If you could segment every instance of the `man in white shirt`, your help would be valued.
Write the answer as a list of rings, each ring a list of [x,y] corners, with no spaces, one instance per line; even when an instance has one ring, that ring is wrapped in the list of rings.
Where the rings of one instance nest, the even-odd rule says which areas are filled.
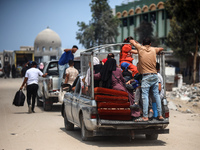
[[[34,109],[35,105],[35,99],[37,95],[38,85],[38,77],[40,76],[44,77],[48,74],[47,73],[43,74],[38,68],[35,67],[37,67],[37,63],[33,61],[31,65],[32,67],[26,71],[25,77],[23,82],[20,88],[20,90],[22,90],[25,84],[26,85],[27,83],[27,95],[28,111],[30,113],[35,113]],[[32,107],[31,104],[31,96],[32,98]]]

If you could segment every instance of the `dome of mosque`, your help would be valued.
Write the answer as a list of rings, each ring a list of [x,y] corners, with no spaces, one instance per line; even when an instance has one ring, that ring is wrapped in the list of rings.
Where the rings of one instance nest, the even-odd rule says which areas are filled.
[[[37,51],[45,51],[43,50],[48,51],[48,50],[50,51],[57,50],[60,46],[61,48],[61,40],[59,36],[56,32],[52,30],[48,27],[47,28],[39,33],[35,39],[34,44],[34,50]]]

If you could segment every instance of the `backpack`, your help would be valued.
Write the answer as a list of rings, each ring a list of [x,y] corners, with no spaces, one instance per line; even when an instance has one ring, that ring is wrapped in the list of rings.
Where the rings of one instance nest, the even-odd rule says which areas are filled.
[[[16,92],[13,102],[13,105],[18,106],[23,106],[24,105],[25,97],[24,92],[23,94],[22,90],[20,90]]]

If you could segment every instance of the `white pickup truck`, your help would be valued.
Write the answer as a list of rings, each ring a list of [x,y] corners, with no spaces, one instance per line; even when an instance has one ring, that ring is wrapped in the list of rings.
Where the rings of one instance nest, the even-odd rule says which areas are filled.
[[[45,63],[45,66],[43,70],[43,74],[47,73],[49,74],[45,77],[39,77],[38,85],[39,85],[38,91],[37,94],[37,106],[43,106],[44,110],[47,111],[51,110],[52,108],[53,103],[57,103],[58,102],[62,103],[63,102],[59,96],[60,96],[60,89],[58,89],[59,77],[58,60],[53,60]],[[74,63],[74,67],[79,70],[80,70],[80,62],[79,60],[75,60]],[[64,77],[63,80],[64,82]]]
[[[97,91],[95,90],[98,88],[94,88],[94,84],[93,67],[91,69],[91,81],[90,79],[91,86],[86,94],[84,91],[84,87],[81,87],[81,78],[77,78],[75,85],[75,90],[71,90],[71,86],[64,87],[67,91],[64,96],[64,102],[62,108],[62,114],[64,118],[65,130],[73,130],[75,125],[81,128],[81,134],[82,140],[89,140],[93,137],[98,136],[132,136],[136,134],[145,134],[147,139],[155,140],[158,138],[158,134],[165,134],[169,133],[169,129],[165,128],[169,125],[169,111],[166,98],[162,99],[162,106],[164,121],[159,121],[156,119],[150,120],[147,122],[136,122],[131,119],[129,115],[125,115],[121,117],[115,116],[107,116],[107,118],[100,112],[99,103],[96,98]],[[87,71],[89,67],[89,62],[93,66],[93,56],[97,57],[101,60],[107,56],[108,52],[107,53],[107,47],[115,45],[105,45],[97,47],[85,51],[81,53],[81,76],[85,76]],[[161,74],[164,79],[165,84],[165,69],[162,67],[166,67],[165,66],[164,60],[165,54],[160,54],[158,60],[161,65]],[[119,110],[120,114],[118,115],[127,114],[130,108],[104,108],[104,110]],[[112,100],[117,101],[120,91],[115,91],[117,96],[114,96]],[[116,60],[119,60],[119,51],[115,52],[113,51]],[[100,97],[105,95],[110,89],[104,89],[105,93],[104,94],[100,93]],[[101,52],[102,49],[104,52]],[[109,95],[106,97],[110,97]]]
[[[37,94],[37,106],[43,106],[44,110],[47,111],[51,110],[52,108],[53,103],[57,103],[58,101],[58,91],[61,89],[58,89],[59,73],[58,66],[58,62],[57,60],[53,60],[46,63],[44,68],[43,73],[47,73],[49,74],[45,77],[39,77],[38,85],[39,85],[38,91]]]

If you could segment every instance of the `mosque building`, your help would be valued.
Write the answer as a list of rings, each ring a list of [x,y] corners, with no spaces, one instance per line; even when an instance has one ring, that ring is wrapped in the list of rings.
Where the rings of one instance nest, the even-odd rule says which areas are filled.
[[[55,59],[59,59],[57,57],[59,56],[59,52],[61,48],[61,40],[59,36],[56,32],[52,30],[48,27],[47,28],[40,32],[36,37],[34,43],[34,51],[35,61],[38,62],[44,62]]]
[[[4,51],[0,53],[0,66],[2,69],[2,66],[10,64],[11,65],[15,64],[15,67],[19,67],[17,66],[23,67],[24,64],[29,61],[36,61],[37,63],[51,61],[49,60],[54,60],[59,59],[59,55],[60,57],[62,52],[61,47],[61,40],[58,34],[54,31],[47,27],[47,28],[40,32],[36,37],[34,42],[34,46],[20,46],[20,50],[2,50]]]

